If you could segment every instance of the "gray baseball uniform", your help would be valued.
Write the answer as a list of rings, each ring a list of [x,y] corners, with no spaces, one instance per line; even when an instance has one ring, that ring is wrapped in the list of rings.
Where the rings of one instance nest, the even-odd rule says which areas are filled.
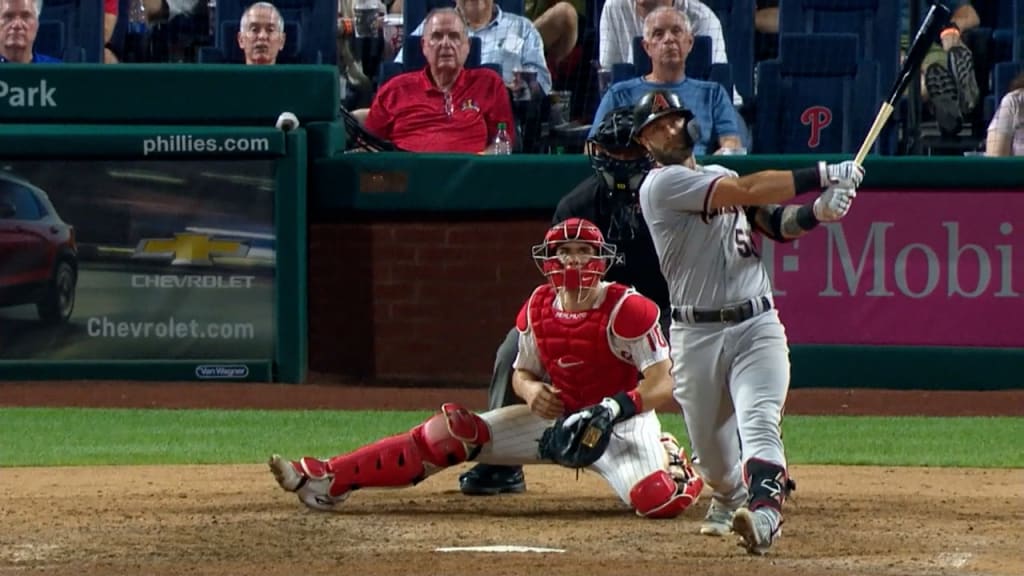
[[[675,165],[652,170],[639,190],[639,201],[669,287],[673,318],[670,336],[675,384],[674,397],[680,405],[694,450],[700,457],[695,467],[713,489],[715,498],[730,505],[739,505],[746,497],[741,464],[751,457],[786,466],[781,436],[781,418],[789,384],[788,348],[785,331],[772,304],[770,279],[751,238],[751,227],[741,207],[707,213],[716,180],[737,174],[719,166],[703,166],[695,170]],[[747,319],[736,323],[721,321],[723,308],[742,306]],[[728,310],[726,319],[737,310]]]

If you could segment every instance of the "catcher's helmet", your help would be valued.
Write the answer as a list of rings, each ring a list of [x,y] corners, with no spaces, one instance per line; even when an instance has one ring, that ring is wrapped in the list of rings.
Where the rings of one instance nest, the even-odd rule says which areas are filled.
[[[608,112],[601,121],[594,134],[589,140],[592,145],[589,151],[591,166],[603,180],[609,199],[621,194],[628,200],[635,203],[635,197],[643,178],[652,166],[652,162],[645,149],[633,137],[633,113],[630,107],[621,107]]]
[[[593,288],[604,275],[614,259],[616,249],[614,245],[606,243],[600,229],[590,221],[580,218],[570,218],[551,227],[545,235],[544,242],[533,247],[532,251],[535,262],[540,270],[556,288],[572,290]],[[592,247],[594,252],[592,256],[580,259],[569,257],[558,252],[559,246],[574,242],[584,243]]]
[[[685,107],[677,94],[670,91],[658,89],[650,92],[642,97],[633,110],[633,133],[634,137],[638,136],[646,126],[663,117],[671,115],[683,117],[685,122],[685,132],[689,140],[689,147],[693,147],[696,142],[700,140],[700,128],[692,112]]]

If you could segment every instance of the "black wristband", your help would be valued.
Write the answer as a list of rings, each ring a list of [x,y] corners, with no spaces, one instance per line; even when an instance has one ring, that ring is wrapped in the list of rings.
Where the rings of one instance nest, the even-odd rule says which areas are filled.
[[[813,204],[806,204],[799,207],[796,214],[796,223],[801,229],[809,231],[815,228],[820,222],[814,214]]]
[[[637,411],[637,406],[627,392],[619,392],[611,397],[619,404],[621,411],[615,421],[621,421],[629,419],[636,415]]]
[[[795,192],[796,195],[818,190],[821,186],[821,178],[819,168],[817,166],[810,168],[792,170]]]

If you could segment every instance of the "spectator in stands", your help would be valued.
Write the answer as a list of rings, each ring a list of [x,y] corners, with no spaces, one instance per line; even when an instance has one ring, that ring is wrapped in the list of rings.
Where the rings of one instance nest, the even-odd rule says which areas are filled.
[[[168,20],[180,15],[188,16],[194,13],[199,3],[199,0],[143,0],[148,20],[152,22]]]
[[[371,102],[375,88],[374,83],[364,72],[362,61],[356,57],[351,42],[354,37],[354,27],[355,13],[353,0],[338,0],[336,45],[338,65],[342,91],[342,101],[346,108],[365,108]],[[392,10],[397,9],[400,13],[403,0],[396,0],[392,5]]]
[[[1020,73],[1011,83],[988,127],[986,146],[986,156],[1024,156],[1024,73]]]
[[[582,0],[526,0],[524,4],[524,16],[530,19],[542,38],[545,53],[549,70],[563,61],[575,48],[578,40],[579,16],[585,9]]]
[[[754,21],[755,31],[755,61],[774,59],[778,57],[779,11],[779,0],[756,0]]]
[[[237,37],[238,44],[245,56],[245,65],[271,65],[276,64],[277,56],[283,48],[286,40],[283,17],[274,5],[268,2],[256,2],[248,7],[242,16]]]
[[[403,150],[426,152],[490,153],[499,123],[505,123],[513,139],[513,118],[509,96],[500,76],[489,68],[464,68],[469,50],[468,30],[456,9],[445,8],[432,11],[426,18],[421,45],[428,66],[423,70],[399,74],[383,85],[376,95],[364,122],[366,129],[374,135],[390,141]]]
[[[110,44],[117,21],[118,13],[118,0],[104,0],[104,41],[105,45],[104,52],[104,63],[117,63],[118,59],[114,52],[110,49]]]
[[[677,94],[689,110],[693,112],[702,133],[695,147],[695,155],[704,155],[717,150],[743,148],[738,115],[722,85],[715,82],[696,80],[685,76],[685,61],[693,46],[693,34],[686,14],[672,7],[659,7],[648,14],[643,25],[643,45],[652,63],[652,72],[645,76],[613,84],[603,97],[594,118],[602,118],[611,110],[619,107],[635,105],[643,96],[655,89],[669,90]],[[593,123],[589,137],[595,134],[597,122]]]
[[[39,26],[39,15],[42,10],[43,0],[0,0],[0,63],[55,63],[61,61],[57,58],[41,54],[34,51],[34,46]]]
[[[979,25],[980,20],[969,0],[938,0],[951,10],[950,25],[941,32],[940,44],[935,44],[922,63],[922,100],[931,102],[941,134],[954,135],[960,131],[964,117],[973,111],[978,102],[980,93],[975,74],[973,54],[963,43],[961,34]],[[910,23],[909,3],[905,0],[901,4],[901,45],[905,54],[911,40],[910,33],[917,28],[918,22]]]
[[[721,22],[712,9],[698,0],[607,0],[601,13],[599,40],[599,62],[602,69],[609,70],[617,63],[634,63],[632,50],[633,38],[642,34],[642,26],[647,16],[657,8],[666,7],[674,7],[684,13],[691,26],[693,35],[710,36],[712,45],[712,63],[728,63],[728,57]],[[742,102],[738,94],[734,94],[735,103],[739,106]]]
[[[456,0],[456,12],[468,28],[470,36],[475,36],[481,38],[481,63],[501,65],[502,76],[506,85],[513,86],[515,79],[514,71],[520,70],[536,72],[538,84],[545,95],[550,93],[552,80],[545,58],[543,40],[533,23],[525,17],[503,11],[491,0]],[[411,34],[422,35],[424,27],[421,23]],[[395,62],[402,62],[404,48],[396,55]]]

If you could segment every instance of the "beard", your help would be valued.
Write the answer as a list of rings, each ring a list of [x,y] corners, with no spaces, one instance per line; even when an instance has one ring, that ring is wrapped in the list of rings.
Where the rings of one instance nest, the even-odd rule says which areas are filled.
[[[684,135],[681,132],[677,137],[664,143],[660,147],[656,146],[649,147],[648,150],[652,158],[658,163],[662,165],[677,165],[682,164],[693,154],[693,148],[687,145]]]

